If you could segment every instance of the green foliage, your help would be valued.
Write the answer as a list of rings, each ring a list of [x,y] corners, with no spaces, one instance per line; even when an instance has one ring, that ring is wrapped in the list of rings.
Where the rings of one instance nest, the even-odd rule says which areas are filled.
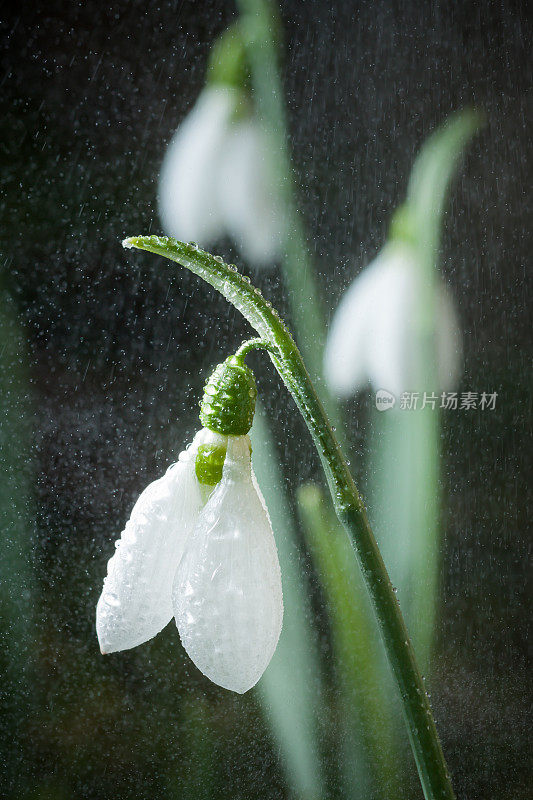
[[[318,486],[309,484],[299,488],[298,505],[310,550],[316,564],[327,602],[334,643],[336,671],[340,676],[341,690],[347,707],[354,712],[345,716],[349,721],[348,727],[353,746],[357,747],[358,739],[362,739],[362,748],[357,763],[357,783],[350,767],[354,755],[343,759],[347,796],[365,799],[368,795],[384,799],[406,797],[401,786],[401,758],[390,713],[390,702],[386,695],[387,680],[383,670],[383,654],[379,645],[377,628],[369,613],[368,600],[361,582],[348,538]]]

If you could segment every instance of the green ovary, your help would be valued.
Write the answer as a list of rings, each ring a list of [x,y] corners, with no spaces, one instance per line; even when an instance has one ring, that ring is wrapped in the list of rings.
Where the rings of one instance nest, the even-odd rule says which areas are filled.
[[[200,418],[202,425],[210,430],[223,435],[241,436],[247,434],[253,421],[257,391],[252,371],[233,356],[231,356],[216,367],[205,386],[203,399],[201,405]]]

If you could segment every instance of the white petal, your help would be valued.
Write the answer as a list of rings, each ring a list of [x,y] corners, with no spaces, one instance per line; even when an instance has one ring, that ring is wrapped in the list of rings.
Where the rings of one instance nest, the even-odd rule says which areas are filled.
[[[324,368],[326,379],[332,390],[342,397],[348,397],[369,382],[375,390],[386,389],[398,397],[402,392],[416,390],[417,333],[415,326],[418,291],[416,254],[408,245],[392,243],[385,246],[380,254],[352,283],[344,295],[334,316],[324,355]],[[437,285],[436,324],[438,386],[427,387],[428,391],[444,390],[451,387],[458,376],[460,365],[460,334],[452,300],[439,276]]]
[[[276,647],[282,626],[283,608],[280,568],[271,525],[262,500],[252,482],[248,437],[229,437],[227,454],[222,479],[203,510],[188,542],[174,581],[173,598],[176,621],[183,645],[196,666],[216,684],[242,694],[256,684],[268,665]]]
[[[272,265],[281,254],[285,231],[283,208],[268,159],[267,144],[257,121],[252,118],[235,123],[228,135],[219,174],[219,201],[225,228],[249,263],[257,267]]]
[[[459,377],[461,361],[461,335],[452,297],[440,276],[436,277],[435,323],[436,359],[435,386],[420,385],[417,376],[417,360],[420,356],[420,340],[416,325],[420,290],[416,257],[409,247],[391,243],[384,249],[379,262],[379,277],[374,284],[375,297],[372,302],[372,313],[369,321],[366,358],[369,381],[375,390],[384,388],[399,397],[402,392],[415,390],[437,392],[452,389]]]
[[[197,520],[203,504],[194,467],[194,456],[200,443],[206,440],[206,432],[202,430],[198,433],[189,449],[180,454],[179,461],[170,467],[164,476],[149,485],[140,496],[132,511],[131,516],[120,539],[116,544],[116,552],[108,563],[108,573],[97,607],[96,621],[97,633],[102,652],[107,653],[131,648],[150,639],[166,626],[172,617],[171,591],[173,578],[187,540]]]
[[[404,391],[416,389],[412,382],[415,376],[415,339],[412,326],[417,295],[416,266],[412,249],[394,244],[386,246],[370,268],[374,271],[375,278],[373,286],[374,294],[369,305],[370,312],[367,334],[367,345],[365,354],[368,379],[375,390],[380,389],[388,390],[398,397]]]
[[[223,234],[223,222],[216,189],[218,172],[227,137],[238,102],[238,94],[229,87],[206,87],[189,114],[181,124],[168,147],[161,170],[158,195],[160,215],[165,232],[182,240],[193,240],[206,247]]]
[[[331,389],[340,397],[347,397],[362,388],[369,380],[369,368],[367,355],[374,326],[372,317],[377,311],[376,300],[382,292],[384,282],[382,278],[383,264],[387,263],[383,253],[354,279],[341,299],[333,317],[324,353],[324,369],[326,380]]]

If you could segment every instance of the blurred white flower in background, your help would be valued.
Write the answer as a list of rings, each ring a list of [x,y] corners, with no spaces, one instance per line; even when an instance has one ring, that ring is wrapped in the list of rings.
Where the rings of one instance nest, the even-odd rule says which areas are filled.
[[[268,161],[268,149],[260,123],[251,111],[244,91],[228,85],[210,83],[201,93],[195,105],[181,124],[169,145],[161,169],[158,197],[160,215],[165,232],[181,240],[191,240],[207,248],[226,234],[233,240],[245,259],[254,267],[268,266],[280,258],[284,236],[284,219],[282,205]]]
[[[340,397],[348,397],[370,383],[374,390],[385,389],[399,396],[402,392],[420,388],[430,391],[446,391],[453,387],[460,373],[461,361],[461,337],[457,317],[451,296],[439,275],[436,280],[435,319],[436,386],[420,387],[416,385],[420,343],[420,335],[416,327],[419,286],[419,265],[414,247],[406,242],[394,240],[385,245],[378,257],[356,277],[345,293],[333,317],[324,354],[324,373],[330,389]]]

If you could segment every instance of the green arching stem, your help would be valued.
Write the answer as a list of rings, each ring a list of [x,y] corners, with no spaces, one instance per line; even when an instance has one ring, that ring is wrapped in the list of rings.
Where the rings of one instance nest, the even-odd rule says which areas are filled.
[[[399,688],[410,740],[426,800],[453,800],[454,794],[424,684],[396,597],[367,518],[365,509],[330,423],[291,335],[277,313],[259,291],[231,266],[197,247],[167,237],[139,236],[123,240],[124,247],[149,251],[179,263],[202,278],[216,289],[242,313],[269,347],[271,359],[294,399],[310,431],[324,468],[338,518],[345,527],[357,556],[376,614],[390,664]]]
[[[276,356],[276,348],[270,343],[260,338],[254,338],[244,342],[234,354],[234,359],[240,364],[244,363],[244,359],[248,354],[248,353],[256,349],[264,349]]]

